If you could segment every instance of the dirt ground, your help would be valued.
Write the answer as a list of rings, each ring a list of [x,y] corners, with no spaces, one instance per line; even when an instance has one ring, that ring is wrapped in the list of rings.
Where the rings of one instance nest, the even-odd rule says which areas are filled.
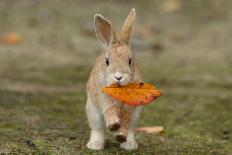
[[[147,0],[143,1],[115,0],[78,1],[70,0],[66,1],[58,0],[43,1],[29,0],[20,1],[14,0],[1,0],[0,5],[0,37],[10,32],[17,33],[21,38],[21,43],[16,45],[6,45],[0,41],[0,154],[58,154],[62,155],[91,154],[151,154],[200,155],[210,154],[215,155],[232,154],[232,72],[232,34],[232,13],[231,9],[232,3],[226,0]],[[165,132],[159,135],[153,135],[142,133],[137,133],[136,138],[139,144],[139,150],[133,151],[125,151],[118,148],[118,144],[111,133],[108,133],[105,151],[90,151],[85,146],[89,137],[89,130],[85,114],[85,86],[91,69],[97,56],[102,52],[102,48],[94,33],[93,24],[93,14],[100,13],[112,22],[119,32],[125,18],[132,7],[136,8],[137,17],[132,37],[132,48],[139,62],[145,81],[155,85],[163,91],[164,95],[155,102],[144,107],[138,126],[164,126]]]

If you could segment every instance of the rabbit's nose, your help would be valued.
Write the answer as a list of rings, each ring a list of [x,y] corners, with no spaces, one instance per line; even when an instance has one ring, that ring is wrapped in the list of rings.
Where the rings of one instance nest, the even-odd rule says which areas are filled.
[[[119,82],[123,77],[124,76],[118,76],[120,77],[116,76],[115,75],[115,80],[116,78]]]

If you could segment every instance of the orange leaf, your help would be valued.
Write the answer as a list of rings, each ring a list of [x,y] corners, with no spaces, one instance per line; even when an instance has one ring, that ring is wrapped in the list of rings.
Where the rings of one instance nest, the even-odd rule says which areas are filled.
[[[143,83],[131,83],[124,86],[122,86],[114,84],[106,87],[102,89],[102,91],[115,99],[125,104],[133,106],[138,106],[147,104],[151,102],[161,95],[161,91],[157,89],[153,86],[149,84]]]
[[[9,33],[5,34],[1,39],[1,43],[2,42],[5,44],[12,45],[19,44],[21,42],[21,38],[19,34],[15,33]]]
[[[160,126],[152,126],[150,127],[144,127],[136,128],[135,130],[139,132],[143,132],[151,134],[150,133],[158,134],[164,132],[164,127]]]

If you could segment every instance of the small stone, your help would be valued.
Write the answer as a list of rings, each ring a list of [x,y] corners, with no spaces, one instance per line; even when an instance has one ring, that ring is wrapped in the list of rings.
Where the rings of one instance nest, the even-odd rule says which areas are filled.
[[[78,138],[74,136],[70,136],[69,139],[70,140],[76,140]]]
[[[31,147],[35,148],[36,146],[33,141],[29,139],[30,140],[26,140],[26,144]]]

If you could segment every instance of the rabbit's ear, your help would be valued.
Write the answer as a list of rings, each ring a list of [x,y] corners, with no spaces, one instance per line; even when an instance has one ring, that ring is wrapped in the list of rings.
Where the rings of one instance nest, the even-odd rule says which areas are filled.
[[[103,45],[104,49],[105,48],[110,44],[112,44],[116,42],[117,40],[116,34],[110,22],[103,17],[102,15],[98,14],[97,13],[94,17],[95,31],[98,38]]]
[[[128,15],[128,16],[124,23],[122,30],[122,38],[121,38],[124,43],[128,44],[129,43],[131,28],[132,30],[133,21],[135,20],[136,14],[135,9],[133,8]]]

